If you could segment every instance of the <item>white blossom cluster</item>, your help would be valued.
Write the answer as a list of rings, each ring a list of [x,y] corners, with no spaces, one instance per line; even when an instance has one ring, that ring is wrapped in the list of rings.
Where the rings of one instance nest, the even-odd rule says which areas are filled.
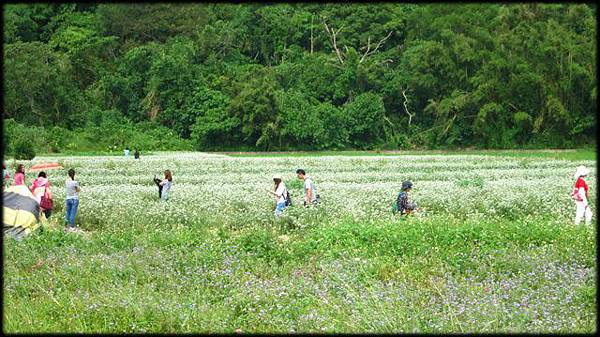
[[[589,168],[590,204],[595,204],[596,168],[594,161],[575,162],[563,160],[514,158],[470,155],[430,155],[286,157],[237,157],[189,152],[174,152],[145,156],[140,160],[121,157],[37,157],[30,165],[41,162],[58,161],[65,170],[48,171],[58,205],[65,198],[64,183],[68,168],[74,168],[82,188],[79,216],[93,224],[106,222],[121,226],[137,221],[156,221],[157,226],[163,224],[184,225],[200,221],[211,216],[232,225],[272,221],[274,200],[265,190],[274,188],[272,174],[281,174],[291,194],[293,205],[284,213],[290,222],[298,226],[309,226],[311,222],[332,220],[348,216],[363,220],[382,220],[395,219],[390,210],[404,180],[412,180],[413,186],[410,196],[420,208],[419,216],[441,215],[466,219],[544,217],[566,221],[574,216],[574,205],[569,196],[574,183],[573,173],[577,165],[585,165]],[[300,167],[315,180],[322,202],[317,208],[303,208],[303,186],[294,173]],[[173,172],[173,183],[170,200],[166,203],[159,203],[157,188],[151,180],[155,175],[162,179],[166,168]],[[27,174],[28,181],[34,178],[33,174]]]

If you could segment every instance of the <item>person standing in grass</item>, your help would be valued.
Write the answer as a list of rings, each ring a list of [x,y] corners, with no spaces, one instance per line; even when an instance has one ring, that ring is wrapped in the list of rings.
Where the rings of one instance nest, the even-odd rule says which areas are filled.
[[[168,200],[169,199],[169,195],[170,189],[172,186],[172,174],[170,170],[165,170],[164,173],[164,179],[159,183],[158,184],[159,188],[160,200],[164,202]]]
[[[3,163],[3,187],[5,187],[9,185],[10,178],[10,174],[8,170],[6,168],[6,164]]]
[[[136,148],[135,147],[134,155],[134,159],[139,160],[140,158],[140,153],[138,149]]]
[[[50,188],[50,183],[45,172],[41,171],[38,175],[37,179],[33,182],[30,188],[33,194],[40,206],[42,212],[46,216],[46,220],[50,218],[52,211],[52,194]]]
[[[589,188],[586,179],[589,171],[584,165],[577,167],[574,177],[576,181],[571,195],[576,204],[576,209],[575,224],[578,225],[581,221],[581,220],[585,215],[585,221],[588,226],[591,222],[592,216],[592,212],[589,205],[588,200],[588,192]]]
[[[25,178],[23,164],[19,164],[17,167],[14,178],[14,184],[15,186],[20,185],[25,185]]]
[[[128,158],[129,157],[129,153],[130,151],[128,147],[126,147],[124,151],[125,158]]]
[[[410,200],[408,194],[412,189],[412,182],[408,181],[404,181],[402,184],[401,191],[398,196],[395,204],[394,211],[400,213],[400,215],[405,215],[409,214],[416,209],[416,204]]]
[[[282,180],[281,176],[277,174],[273,176],[273,180],[275,185],[274,187],[274,191],[268,190],[266,191],[275,197],[275,211],[274,211],[276,218],[282,215],[283,211],[289,204],[288,199],[289,201],[289,195],[286,187]]]
[[[317,205],[320,201],[320,197],[317,193],[316,187],[311,177],[306,175],[306,173],[303,169],[299,169],[296,171],[298,179],[304,181],[304,190],[305,194],[304,199],[304,206],[309,206],[310,204]]]
[[[79,183],[74,179],[75,173],[74,169],[70,168],[68,172],[68,177],[65,183],[66,193],[66,223],[70,226],[65,230],[72,231],[76,230],[75,223],[75,219],[79,203],[78,194],[80,191]]]
[[[153,179],[154,183],[157,185],[158,189],[159,199],[161,199],[162,195],[162,189],[161,180],[156,177],[156,174]]]

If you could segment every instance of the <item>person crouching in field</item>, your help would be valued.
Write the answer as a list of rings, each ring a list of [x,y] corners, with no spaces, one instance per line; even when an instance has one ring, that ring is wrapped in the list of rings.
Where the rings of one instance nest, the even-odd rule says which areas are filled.
[[[164,173],[164,178],[162,181],[158,181],[158,180],[155,176],[154,180],[155,182],[159,188],[159,197],[162,202],[166,201],[169,199],[169,195],[170,189],[172,186],[172,174],[170,170],[165,170]]]
[[[592,212],[588,203],[588,192],[589,188],[587,183],[585,179],[589,173],[589,170],[584,166],[578,166],[575,173],[573,178],[577,179],[571,194],[572,199],[576,202],[576,210],[575,223],[577,226],[585,215],[585,220],[586,224],[590,224],[592,217]]]
[[[408,194],[412,188],[412,182],[408,181],[404,181],[402,184],[401,191],[398,196],[395,204],[393,208],[394,213],[398,212],[401,215],[407,215],[416,210],[416,204],[410,200]]]
[[[44,214],[47,220],[49,219],[52,212],[53,205],[52,200],[52,194],[50,188],[50,183],[45,172],[41,171],[38,175],[38,178],[33,182],[30,188],[34,196],[40,205],[41,210]]]
[[[274,191],[268,190],[266,191],[275,197],[275,210],[274,212],[276,217],[281,216],[285,208],[290,205],[289,198],[289,194],[285,185],[282,180],[282,177],[279,175],[274,175],[273,180],[275,185],[274,187]]]
[[[304,182],[304,192],[305,190],[304,205],[305,207],[311,204],[315,205],[320,202],[320,197],[317,193],[316,187],[311,177],[310,176],[306,176],[306,172],[302,169],[298,169],[296,172],[298,178]]]

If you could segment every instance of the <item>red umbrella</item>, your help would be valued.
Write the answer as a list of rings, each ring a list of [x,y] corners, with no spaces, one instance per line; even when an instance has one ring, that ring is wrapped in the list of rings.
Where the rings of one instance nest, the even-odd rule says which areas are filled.
[[[32,166],[29,170],[29,172],[33,172],[46,170],[61,169],[62,169],[62,165],[61,167],[58,163],[40,163],[42,164],[37,164]]]

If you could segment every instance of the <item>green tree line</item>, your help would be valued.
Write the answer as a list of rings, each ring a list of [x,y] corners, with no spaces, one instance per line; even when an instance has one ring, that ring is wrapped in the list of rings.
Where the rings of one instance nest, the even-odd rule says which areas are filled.
[[[582,146],[596,141],[596,49],[595,4],[310,4],[89,4],[4,4],[4,100],[5,146],[28,129],[40,134],[38,146],[53,151],[86,147],[142,146],[153,148],[194,148],[200,150],[249,149],[261,150],[485,147],[492,148]]]

